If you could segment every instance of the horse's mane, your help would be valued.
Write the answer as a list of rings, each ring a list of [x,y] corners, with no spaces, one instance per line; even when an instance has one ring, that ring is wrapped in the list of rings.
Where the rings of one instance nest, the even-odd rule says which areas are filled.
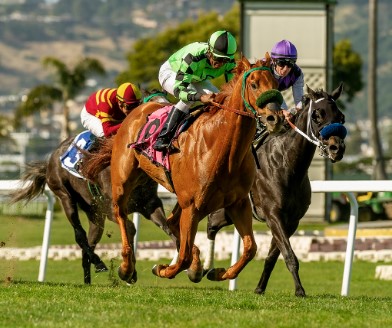
[[[84,177],[89,180],[95,182],[100,172],[110,165],[113,143],[113,137],[109,138],[98,138],[93,148],[98,151],[91,150],[91,152],[83,151],[83,158],[81,168],[81,172]]]
[[[250,65],[250,68],[265,66],[269,66],[269,65],[268,61],[262,60],[257,60],[254,64],[250,64],[246,57],[242,56],[241,58],[236,61],[236,66],[233,70],[234,75],[232,79],[226,83],[222,85],[220,92],[216,95],[215,101],[220,104],[224,102],[226,98],[230,97],[233,93],[234,87],[236,84],[238,80],[247,69],[245,69],[247,65]]]

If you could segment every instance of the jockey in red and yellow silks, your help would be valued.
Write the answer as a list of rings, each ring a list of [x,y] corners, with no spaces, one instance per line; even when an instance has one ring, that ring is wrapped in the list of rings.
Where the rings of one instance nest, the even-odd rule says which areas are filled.
[[[115,134],[121,125],[122,122],[129,113],[129,112],[140,104],[142,96],[139,88],[135,85],[131,83],[125,83],[120,85],[118,89],[112,88],[102,89],[90,95],[82,111],[81,116],[82,125],[98,137],[109,137]]]

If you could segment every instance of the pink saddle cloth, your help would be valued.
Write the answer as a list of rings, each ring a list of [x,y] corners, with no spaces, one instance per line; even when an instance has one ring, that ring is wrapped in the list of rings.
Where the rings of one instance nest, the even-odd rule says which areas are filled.
[[[159,109],[151,114],[147,118],[147,122],[142,128],[139,132],[136,142],[132,143],[128,145],[129,148],[133,148],[140,152],[148,158],[155,164],[162,166],[170,172],[170,167],[168,153],[169,152],[165,151],[164,152],[153,149],[153,146],[168,116],[168,112],[172,109],[172,104]]]

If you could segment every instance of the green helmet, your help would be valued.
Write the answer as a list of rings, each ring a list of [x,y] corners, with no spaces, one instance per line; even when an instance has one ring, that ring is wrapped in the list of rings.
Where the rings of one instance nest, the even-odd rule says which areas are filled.
[[[230,32],[223,30],[217,31],[212,34],[209,39],[208,42],[209,49],[215,57],[222,57],[233,58],[235,53],[237,49],[237,45],[236,41],[234,37]]]

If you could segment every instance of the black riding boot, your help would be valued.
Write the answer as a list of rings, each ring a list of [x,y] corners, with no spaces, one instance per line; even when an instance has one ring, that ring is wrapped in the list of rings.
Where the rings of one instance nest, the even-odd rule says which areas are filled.
[[[186,114],[178,109],[174,106],[171,110],[167,119],[160,133],[154,146],[152,147],[156,150],[161,151],[167,148],[169,145],[172,138],[173,137],[179,122],[181,121]]]

